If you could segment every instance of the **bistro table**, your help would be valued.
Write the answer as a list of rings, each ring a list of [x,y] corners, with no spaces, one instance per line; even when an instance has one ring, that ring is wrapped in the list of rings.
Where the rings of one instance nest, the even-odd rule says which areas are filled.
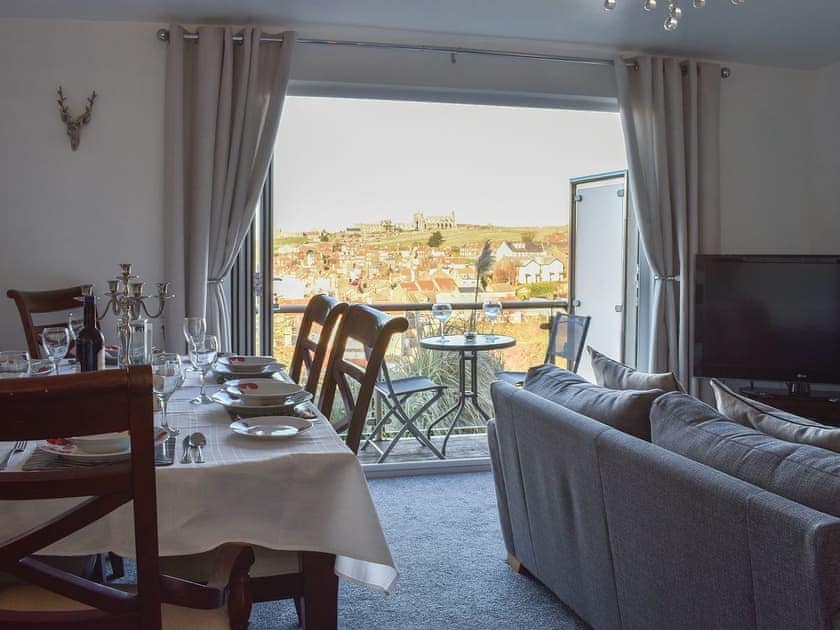
[[[431,350],[455,352],[459,352],[459,390],[457,402],[431,423],[427,430],[427,437],[431,438],[431,430],[448,416],[454,413],[451,424],[447,432],[440,452],[445,455],[447,443],[468,402],[472,403],[473,406],[486,421],[490,417],[481,407],[478,400],[478,378],[477,361],[479,352],[508,348],[514,346],[516,342],[515,338],[504,335],[494,335],[478,334],[472,339],[468,339],[463,335],[432,336],[420,340],[420,346]],[[470,381],[468,388],[466,373],[469,363]]]
[[[236,542],[272,550],[317,552],[335,555],[334,573],[340,578],[390,592],[400,576],[387,543],[360,464],[329,423],[310,402],[308,412],[316,414],[311,428],[288,440],[266,441],[238,436],[228,428],[232,419],[220,404],[192,405],[187,402],[196,394],[197,376],[188,375],[186,385],[169,400],[169,423],[180,431],[178,445],[190,432],[201,431],[207,438],[203,464],[180,464],[180,447],[172,465],[156,467],[159,548],[160,556],[179,556],[208,552],[225,543]],[[80,556],[110,551],[129,558],[135,553],[131,504],[121,507],[74,534],[40,551],[44,555]],[[72,507],[79,499],[3,502],[0,524],[0,541],[20,533]],[[30,470],[26,465],[37,445],[30,442],[25,452],[16,454],[7,471]],[[0,442],[0,456],[4,456],[11,444]]]

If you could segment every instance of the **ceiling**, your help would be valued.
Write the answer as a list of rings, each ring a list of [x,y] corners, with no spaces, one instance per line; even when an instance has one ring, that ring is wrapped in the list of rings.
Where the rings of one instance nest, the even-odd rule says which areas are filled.
[[[690,0],[679,0],[685,15],[677,32],[666,32],[663,27],[666,0],[661,0],[655,14],[645,13],[641,8],[642,0],[618,0],[615,11],[604,12],[601,0],[23,0],[0,0],[0,17],[57,18],[152,21],[261,23],[297,27],[314,34],[320,27],[335,33],[337,28],[369,28],[416,32],[417,43],[424,43],[424,37],[431,35],[453,38],[506,38],[538,41],[543,49],[548,44],[577,44],[609,50],[667,52],[770,66],[812,69],[840,60],[840,0],[747,0],[743,6],[732,6],[729,0],[708,0],[706,9],[691,9]],[[497,48],[511,48],[511,42],[499,42]]]

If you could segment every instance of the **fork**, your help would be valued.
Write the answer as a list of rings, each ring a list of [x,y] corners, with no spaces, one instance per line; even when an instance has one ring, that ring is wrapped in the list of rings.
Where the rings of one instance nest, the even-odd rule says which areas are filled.
[[[27,445],[27,441],[17,441],[1,463],[0,464],[0,471],[4,470],[10,462],[12,457],[16,454],[24,451]]]

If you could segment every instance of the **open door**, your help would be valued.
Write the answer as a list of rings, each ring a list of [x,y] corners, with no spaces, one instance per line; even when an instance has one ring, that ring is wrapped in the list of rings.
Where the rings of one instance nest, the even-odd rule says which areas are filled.
[[[592,316],[586,344],[617,360],[635,365],[636,357],[636,345],[638,233],[628,208],[627,179],[626,170],[571,179],[572,197],[570,259],[570,313]],[[578,371],[580,375],[594,382],[589,355],[584,351]]]

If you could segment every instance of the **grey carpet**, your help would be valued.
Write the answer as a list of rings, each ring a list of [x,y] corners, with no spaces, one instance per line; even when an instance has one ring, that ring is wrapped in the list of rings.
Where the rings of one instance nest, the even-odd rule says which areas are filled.
[[[513,572],[505,562],[505,551],[499,524],[491,473],[465,473],[369,480],[370,489],[401,577],[392,595],[342,582],[339,602],[340,628],[353,630],[396,629],[400,630],[563,629],[585,629],[586,625],[539,583]],[[289,630],[297,627],[294,607],[289,600],[254,605],[251,628]]]

